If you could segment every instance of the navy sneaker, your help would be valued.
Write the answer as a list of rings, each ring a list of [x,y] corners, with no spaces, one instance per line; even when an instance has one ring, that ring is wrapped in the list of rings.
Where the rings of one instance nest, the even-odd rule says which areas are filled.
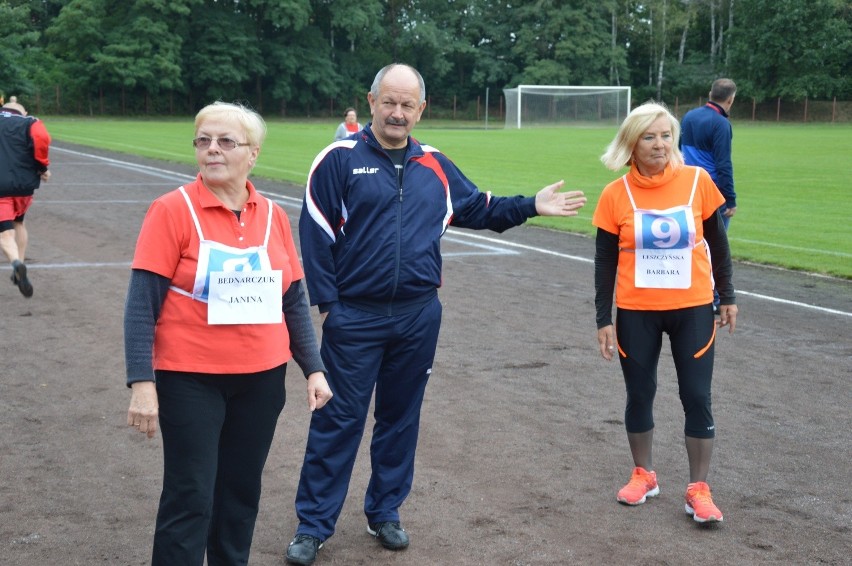
[[[399,522],[389,522],[370,523],[367,528],[368,533],[378,539],[383,547],[390,550],[401,550],[409,547],[409,537]]]
[[[305,566],[311,565],[316,559],[318,551],[323,547],[323,541],[310,535],[301,534],[297,534],[293,540],[289,545],[286,554],[287,563]]]

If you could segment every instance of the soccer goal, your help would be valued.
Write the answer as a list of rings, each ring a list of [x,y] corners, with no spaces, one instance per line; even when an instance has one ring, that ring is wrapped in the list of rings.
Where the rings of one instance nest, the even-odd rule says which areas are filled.
[[[615,86],[569,86],[519,85],[517,88],[503,89],[506,102],[506,128],[518,128],[534,126],[560,126],[576,124],[620,124],[630,110],[631,88]]]

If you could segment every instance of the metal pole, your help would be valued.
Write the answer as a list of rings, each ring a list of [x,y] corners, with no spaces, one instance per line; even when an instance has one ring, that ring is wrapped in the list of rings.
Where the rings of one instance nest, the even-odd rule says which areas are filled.
[[[487,131],[488,127],[488,123],[489,103],[489,87],[486,87],[485,104],[485,128]]]

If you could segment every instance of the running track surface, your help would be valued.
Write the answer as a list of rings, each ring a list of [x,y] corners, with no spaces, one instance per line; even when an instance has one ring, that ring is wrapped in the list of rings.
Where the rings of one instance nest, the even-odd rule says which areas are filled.
[[[444,240],[444,320],[438,355],[424,406],[414,491],[401,512],[413,546],[401,554],[381,550],[366,534],[361,508],[368,475],[370,421],[337,533],[321,552],[318,564],[645,564],[713,561],[718,564],[765,563],[848,563],[852,520],[849,466],[852,438],[852,282],[741,264],[734,266],[740,313],[736,334],[718,336],[713,402],[719,435],[710,482],[727,519],[719,529],[698,529],[682,510],[687,472],[682,440],[682,416],[666,344],[660,364],[655,459],[663,493],[635,510],[617,505],[613,495],[629,475],[631,465],[623,429],[623,389],[619,368],[600,359],[595,340],[591,238],[524,226],[499,234],[451,229]],[[29,265],[36,296],[26,301],[10,283],[0,286],[3,314],[0,324],[0,478],[0,564],[147,564],[161,476],[161,439],[146,440],[123,424],[129,395],[123,383],[122,307],[136,235],[150,200],[195,177],[192,168],[59,143],[52,149],[52,179],[39,190],[27,220],[30,228]],[[279,564],[296,524],[292,505],[309,417],[301,374],[294,365],[287,376],[288,399],[267,466],[251,564]],[[284,207],[296,229],[303,188],[259,179],[257,187]]]

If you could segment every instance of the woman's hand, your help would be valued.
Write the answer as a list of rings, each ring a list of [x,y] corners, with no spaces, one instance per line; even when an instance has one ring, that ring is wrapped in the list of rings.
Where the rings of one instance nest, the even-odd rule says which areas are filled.
[[[326,404],[333,396],[333,394],[329,387],[324,372],[314,372],[308,376],[307,383],[308,406],[311,413],[315,410],[323,408]]]
[[[719,320],[715,321],[720,330],[724,326],[729,326],[729,334],[733,334],[735,330],[738,311],[737,305],[719,305]]]
[[[608,325],[598,329],[597,335],[601,354],[603,358],[609,361],[612,359],[617,350],[617,346],[615,340],[613,325]]]
[[[142,381],[131,384],[132,395],[127,417],[127,424],[134,427],[139,431],[147,434],[147,438],[152,438],[155,434],[157,430],[158,416],[158,399],[155,382],[151,381]]]

